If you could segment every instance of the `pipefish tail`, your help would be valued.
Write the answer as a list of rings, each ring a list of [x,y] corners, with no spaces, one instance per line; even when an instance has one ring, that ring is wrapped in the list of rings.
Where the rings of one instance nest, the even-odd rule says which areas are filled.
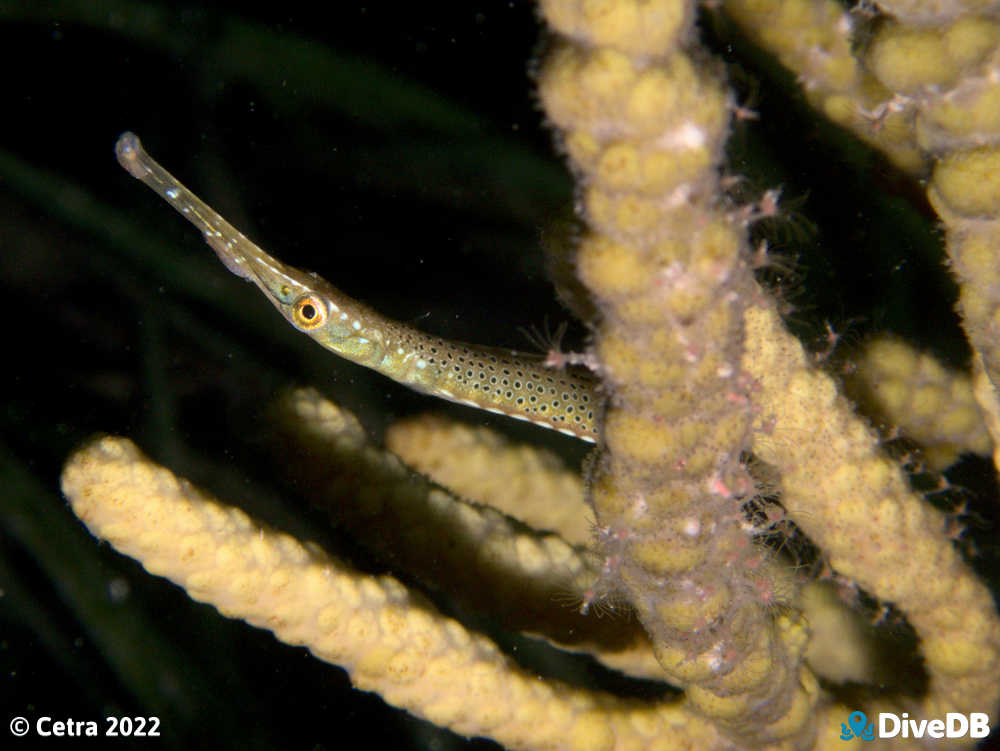
[[[600,405],[596,381],[586,373],[560,372],[545,367],[542,358],[519,352],[447,341],[388,318],[352,299],[315,274],[286,266],[253,243],[189,190],[144,151],[135,133],[122,133],[116,145],[117,160],[133,176],[142,181],[197,227],[225,266],[236,275],[254,283],[292,325],[335,354],[372,369],[415,390],[480,409],[531,422],[594,443],[598,436],[596,416]]]

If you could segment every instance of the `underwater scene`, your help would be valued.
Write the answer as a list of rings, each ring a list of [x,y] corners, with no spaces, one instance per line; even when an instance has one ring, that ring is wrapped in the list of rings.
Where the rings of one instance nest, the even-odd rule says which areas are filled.
[[[182,4],[131,0],[0,2],[0,56],[8,72],[0,154],[0,275],[7,361],[0,433],[0,685],[4,746],[87,741],[124,748],[336,749],[355,742],[392,749],[799,749],[993,747],[1000,716],[1000,505],[996,466],[1000,450],[1000,14],[975,4],[812,0],[557,0],[414,4]]]

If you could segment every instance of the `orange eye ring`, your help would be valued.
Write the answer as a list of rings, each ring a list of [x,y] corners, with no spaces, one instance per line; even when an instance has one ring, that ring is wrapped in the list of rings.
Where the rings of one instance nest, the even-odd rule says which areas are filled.
[[[304,295],[296,300],[292,307],[292,323],[301,330],[313,330],[323,325],[327,317],[326,307],[322,300],[313,295]]]

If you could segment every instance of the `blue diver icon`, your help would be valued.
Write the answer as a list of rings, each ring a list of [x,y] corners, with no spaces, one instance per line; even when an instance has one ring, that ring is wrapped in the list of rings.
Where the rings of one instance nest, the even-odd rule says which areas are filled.
[[[847,724],[841,723],[842,731],[840,738],[843,740],[849,740],[854,737],[865,741],[874,740],[874,723],[868,723],[865,713],[858,711],[854,711],[849,716]]]

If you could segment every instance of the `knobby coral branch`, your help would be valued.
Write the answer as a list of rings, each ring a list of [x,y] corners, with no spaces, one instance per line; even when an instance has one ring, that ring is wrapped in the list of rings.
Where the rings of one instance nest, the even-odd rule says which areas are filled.
[[[541,73],[540,90],[547,113],[558,126],[572,166],[578,171],[587,233],[579,246],[579,272],[600,310],[594,349],[609,397],[600,456],[591,475],[590,499],[600,525],[612,532],[599,542],[613,575],[636,608],[666,673],[683,686],[696,707],[742,741],[810,746],[819,693],[802,656],[803,625],[793,614],[771,619],[763,609],[778,593],[768,560],[747,539],[737,508],[753,485],[741,471],[740,455],[752,449],[779,471],[786,507],[808,510],[799,523],[828,553],[832,566],[903,609],[922,636],[931,686],[920,712],[930,717],[948,708],[969,712],[977,701],[992,707],[1000,697],[994,684],[1000,634],[989,594],[965,568],[945,537],[943,520],[912,497],[899,470],[879,454],[877,440],[844,407],[831,380],[813,370],[749,275],[742,234],[719,200],[720,145],[727,126],[724,89],[709,65],[696,66],[689,50],[692,7],[684,3],[592,3],[543,1],[545,18],[563,39]],[[846,43],[852,24],[815,22],[838,12],[829,5],[790,2],[776,5],[780,18],[772,25],[754,11],[760,34],[810,72],[807,84],[820,90],[823,105],[861,97],[861,75]],[[937,52],[941,67],[911,66],[920,79],[954,76],[958,67],[986,58],[993,26],[972,20],[941,42],[928,30],[924,46]],[[978,152],[946,164],[954,196],[973,196],[966,183],[975,176],[984,189],[962,207],[970,215],[994,206],[993,156]],[[911,584],[934,576],[947,579],[977,616],[964,633],[936,589],[915,591]],[[915,146],[905,127],[883,146],[910,168]],[[974,307],[990,321],[973,326],[973,336],[992,322],[992,302]],[[990,286],[995,271],[982,268],[975,285]],[[973,52],[954,39],[975,41]],[[901,53],[900,70],[910,63]]]
[[[588,651],[603,662],[635,675],[661,678],[642,630],[631,624],[585,616],[575,608],[552,606],[558,599],[581,599],[595,584],[599,570],[598,557],[585,547],[570,545],[558,535],[538,532],[488,506],[459,499],[403,466],[396,457],[371,445],[359,423],[312,390],[302,389],[287,393],[273,408],[281,444],[277,448],[279,471],[312,488],[311,503],[327,511],[333,524],[347,532],[381,561],[415,578],[426,586],[461,602],[466,609],[489,617],[508,630],[536,634],[571,649]],[[565,501],[582,505],[577,497]]]
[[[655,706],[541,681],[503,655],[489,640],[438,614],[431,604],[390,577],[364,575],[311,546],[259,525],[237,509],[226,507],[145,458],[129,440],[108,437],[96,441],[73,456],[65,468],[62,486],[76,513],[94,533],[142,562],[151,573],[165,576],[185,588],[194,599],[213,603],[222,613],[271,630],[286,643],[308,646],[317,657],[346,668],[359,688],[376,691],[391,703],[466,735],[488,735],[513,748],[602,749],[713,747],[719,742],[716,730],[680,704]]]
[[[812,369],[799,343],[786,332],[773,311],[754,310],[747,317],[748,344],[745,365],[761,384],[759,400],[778,425],[773,436],[758,434],[753,450],[781,471],[783,497],[799,525],[824,549],[833,567],[879,597],[901,608],[922,639],[922,651],[931,680],[930,690],[919,711],[930,717],[949,711],[981,711],[1000,702],[1000,687],[995,679],[1000,669],[1000,624],[989,591],[963,563],[945,533],[944,519],[910,490],[898,467],[880,452],[877,436],[856,416],[828,376]]]
[[[865,403],[866,412],[878,416],[882,424],[896,426],[902,434],[916,441],[922,447],[922,459],[932,469],[939,471],[951,466],[963,452],[987,455],[991,449],[990,438],[974,398],[972,379],[968,374],[945,367],[929,353],[917,351],[902,340],[881,336],[866,347],[851,384],[854,398]]]
[[[559,127],[573,166],[581,173],[581,189],[588,229],[578,252],[579,275],[601,310],[594,348],[609,396],[601,451],[592,468],[589,499],[605,535],[599,540],[607,577],[624,590],[653,641],[662,668],[702,712],[745,742],[811,744],[819,686],[802,657],[806,641],[804,621],[792,611],[772,621],[768,608],[784,597],[775,564],[753,541],[740,508],[755,486],[740,458],[748,448],[754,421],[749,381],[742,368],[744,313],[759,303],[746,248],[745,230],[718,201],[722,149],[728,129],[730,101],[719,75],[685,50],[695,5],[682,2],[590,4],[554,1],[541,3],[547,20],[563,38],[540,74],[540,93],[547,113]]]

